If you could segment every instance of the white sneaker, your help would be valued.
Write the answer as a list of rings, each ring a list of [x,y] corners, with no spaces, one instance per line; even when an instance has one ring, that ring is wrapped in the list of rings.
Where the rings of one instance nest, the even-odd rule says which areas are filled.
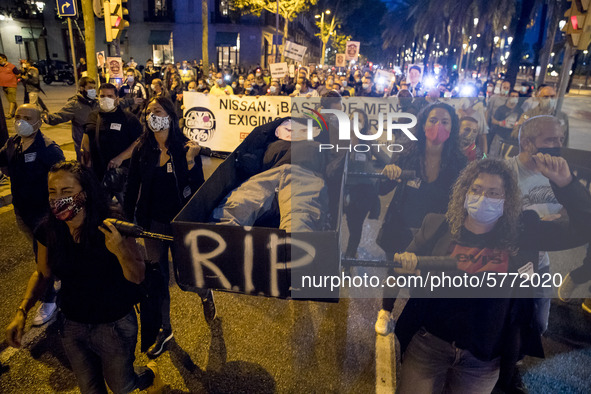
[[[54,316],[57,311],[57,307],[56,303],[42,303],[39,307],[35,316],[32,322],[32,326],[39,326],[44,324],[48,322]]]
[[[390,323],[391,321],[391,312],[381,309],[378,314],[377,320],[375,324],[375,330],[377,334],[384,336],[388,335],[391,331]]]

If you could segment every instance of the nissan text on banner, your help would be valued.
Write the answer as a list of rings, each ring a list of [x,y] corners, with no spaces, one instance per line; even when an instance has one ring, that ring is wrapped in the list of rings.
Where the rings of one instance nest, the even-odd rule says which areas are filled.
[[[189,138],[214,151],[232,152],[254,128],[280,118],[290,116],[290,97],[274,96],[246,96],[240,97],[236,95],[211,95],[194,92],[183,92],[184,117],[185,125],[182,132]]]

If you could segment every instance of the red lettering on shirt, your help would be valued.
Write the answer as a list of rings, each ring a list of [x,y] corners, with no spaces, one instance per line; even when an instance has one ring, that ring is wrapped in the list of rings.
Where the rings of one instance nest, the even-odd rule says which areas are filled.
[[[455,244],[450,255],[457,258],[457,268],[470,274],[487,271],[496,272],[507,273],[509,264],[509,253],[505,250],[464,246]]]

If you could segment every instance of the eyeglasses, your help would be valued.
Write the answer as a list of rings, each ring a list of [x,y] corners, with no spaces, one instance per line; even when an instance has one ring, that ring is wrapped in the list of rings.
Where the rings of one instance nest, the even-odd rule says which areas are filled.
[[[473,195],[483,196],[481,195],[483,195],[488,198],[495,199],[503,199],[505,196],[504,192],[500,192],[496,190],[487,190],[483,188],[476,186],[474,186],[470,188],[468,192]]]

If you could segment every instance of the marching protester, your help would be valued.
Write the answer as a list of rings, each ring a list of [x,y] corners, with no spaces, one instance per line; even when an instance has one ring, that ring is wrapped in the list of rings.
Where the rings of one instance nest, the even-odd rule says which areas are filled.
[[[122,99],[121,102],[123,108],[129,107],[130,112],[137,116],[142,111],[144,102],[148,97],[146,90],[142,83],[136,79],[135,73],[135,69],[129,68],[126,72],[126,83],[121,86],[118,92],[119,97]]]
[[[91,171],[76,162],[61,162],[50,168],[48,180],[49,202],[51,212],[34,233],[38,242],[38,259],[37,270],[31,275],[26,292],[13,320],[6,329],[7,341],[10,346],[21,347],[27,313],[33,306],[54,276],[61,280],[59,301],[60,315],[60,334],[63,346],[82,393],[107,393],[107,387],[114,393],[126,393],[138,389],[161,390],[162,384],[157,365],[153,362],[144,367],[134,369],[135,351],[138,328],[137,318],[133,307],[138,298],[138,284],[144,280],[145,266],[135,239],[123,237],[114,226],[104,219],[118,217]]]
[[[552,115],[558,118],[565,133],[564,138],[564,143],[566,147],[568,145],[569,131],[569,125],[568,116],[562,111],[557,111],[557,105],[556,90],[550,86],[542,86],[539,90],[531,107],[529,110],[524,109],[524,112],[514,126],[511,137],[517,140],[519,132],[519,127],[529,118],[540,115]]]
[[[32,243],[35,256],[37,260],[38,252],[34,234],[36,228],[49,211],[47,185],[47,173],[54,164],[64,160],[64,154],[58,145],[42,133],[40,129],[42,122],[38,108],[32,104],[25,104],[18,107],[15,114],[15,122],[14,127],[17,135],[11,137],[0,150],[0,167],[3,173],[10,175],[12,198],[17,225]],[[33,320],[33,325],[42,325],[51,319],[57,310],[55,301],[56,295],[52,281],[48,285],[46,291],[39,295],[41,304]]]
[[[103,181],[107,188],[111,189],[109,193],[122,203],[122,190],[126,177],[128,162],[142,130],[139,120],[131,113],[122,109],[119,104],[120,99],[117,95],[117,88],[113,85],[108,83],[100,85],[99,92],[99,110],[91,113],[85,128],[85,133],[82,140],[82,163],[93,170],[98,179]]]
[[[5,94],[6,98],[9,103],[9,113],[6,119],[11,119],[14,117],[17,106],[16,100],[16,96],[18,80],[17,77],[19,76],[20,72],[16,66],[8,62],[5,54],[0,53],[0,84]]]
[[[462,152],[466,157],[469,162],[483,158],[483,154],[479,147],[476,144],[476,139],[478,135],[478,121],[471,117],[464,117],[460,119],[459,147]]]
[[[496,153],[492,146],[494,141],[496,147],[500,140],[510,141],[513,128],[521,116],[523,112],[519,104],[519,93],[514,90],[510,92],[505,104],[498,107],[491,117],[491,130],[489,138],[491,146],[490,153],[492,155]]]
[[[488,159],[472,162],[461,174],[455,184],[446,215],[437,214],[427,215],[423,224],[405,253],[395,255],[395,261],[401,262],[404,272],[416,272],[418,256],[450,256],[458,258],[457,275],[481,276],[491,272],[498,273],[523,272],[524,265],[531,274],[538,272],[538,258],[540,250],[553,251],[578,246],[589,233],[588,223],[591,218],[591,194],[572,176],[566,160],[539,152],[531,157],[537,171],[547,178],[557,199],[568,211],[569,221],[542,221],[534,211],[523,211],[519,188],[514,172],[503,161]],[[396,325],[396,334],[401,343],[402,367],[398,391],[402,393],[453,392],[490,393],[497,382],[501,365],[512,365],[524,355],[543,357],[540,327],[534,324],[536,307],[531,288],[523,289],[509,286],[503,294],[511,298],[482,298],[466,295],[461,298],[445,298],[446,292],[428,294],[431,298],[419,298],[418,290],[406,305]],[[467,253],[480,257],[476,260],[460,258]],[[509,382],[499,381],[498,386],[505,387]]]
[[[74,146],[76,153],[77,160],[81,162],[81,146],[84,133],[84,127],[88,121],[89,116],[92,111],[96,110],[97,106],[96,81],[89,77],[82,77],[78,83],[78,93],[69,99],[65,106],[55,113],[46,113],[42,114],[42,120],[51,126],[70,121],[72,122],[72,138],[74,142]]]
[[[210,93],[216,95],[224,95],[222,94],[229,95],[234,94],[234,93],[231,86],[227,85],[225,81],[221,72],[216,73],[216,78],[214,86],[211,88]]]
[[[170,94],[166,90],[165,88],[162,80],[158,78],[154,78],[152,81],[150,86],[152,94],[152,98],[159,97],[165,97],[169,99],[170,99]]]
[[[124,202],[124,208],[127,218],[152,232],[172,235],[171,221],[204,181],[201,159],[199,155],[200,147],[196,142],[189,142],[179,128],[178,118],[172,103],[168,98],[156,97],[149,102],[145,113],[143,133],[137,146],[132,154]],[[175,249],[173,243],[156,240],[145,239],[145,243],[148,260],[158,263],[166,285],[161,311],[162,325],[154,343],[147,351],[148,356],[155,357],[162,353],[167,342],[173,338],[170,316],[169,267],[168,254],[170,249],[174,259]],[[211,323],[215,317],[216,312],[212,291],[202,290],[198,292],[202,300],[204,316],[207,322]]]
[[[22,69],[20,73],[20,77],[25,89],[25,94],[24,103],[31,103],[40,107],[43,112],[49,112],[47,107],[39,95],[41,93],[45,94],[40,84],[40,77],[39,70],[33,66],[30,60],[22,60],[21,65]]]
[[[145,86],[150,86],[153,82],[154,79],[160,78],[160,72],[154,68],[154,64],[152,59],[148,59],[147,63],[146,61],[146,66],[143,71],[143,82],[147,85]]]
[[[394,163],[387,165],[382,172],[390,179],[382,185],[381,194],[387,194],[395,188],[395,193],[389,205],[376,242],[386,253],[386,260],[392,261],[395,253],[399,253],[405,250],[412,240],[414,234],[420,227],[427,213],[444,213],[449,201],[449,192],[458,175],[467,163],[458,146],[459,120],[452,107],[444,103],[437,103],[424,108],[418,115],[415,137],[419,140],[410,145],[400,154],[393,154],[392,159]],[[385,294],[375,326],[376,333],[386,336],[391,330],[392,312],[395,300],[395,294]],[[400,179],[403,170],[415,171],[415,176],[410,179]],[[392,292],[398,292],[395,288]]]

